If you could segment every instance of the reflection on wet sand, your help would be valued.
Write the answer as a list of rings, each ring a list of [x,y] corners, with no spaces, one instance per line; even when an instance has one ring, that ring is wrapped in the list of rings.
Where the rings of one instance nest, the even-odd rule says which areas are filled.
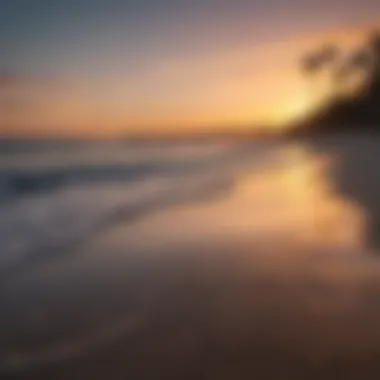
[[[287,147],[278,151],[275,163],[237,179],[233,191],[225,198],[203,203],[185,205],[154,214],[131,225],[122,225],[95,239],[75,254],[56,262],[51,262],[8,283],[8,300],[5,304],[0,333],[6,338],[0,348],[1,364],[19,378],[36,379],[217,379],[376,379],[380,369],[380,263],[375,255],[369,254],[377,247],[374,243],[377,215],[375,200],[376,180],[368,190],[367,171],[357,166],[368,152],[364,145],[362,153],[324,142]],[[24,321],[36,312],[43,322],[26,326]],[[112,327],[122,326],[115,337]],[[348,181],[349,173],[359,180]],[[55,358],[52,353],[64,354]]]
[[[380,174],[378,167],[380,160],[380,140],[377,134],[371,135],[360,134],[356,135],[343,137],[339,136],[330,139],[326,138],[312,144],[312,148],[318,155],[324,154],[334,158],[334,163],[325,174],[328,181],[330,181],[338,194],[343,198],[348,199],[351,203],[355,204],[362,209],[366,216],[365,235],[365,242],[368,248],[375,250],[380,249]]]
[[[235,236],[271,244],[280,240],[292,246],[300,246],[304,248],[331,247],[338,249],[364,249],[363,235],[364,217],[363,211],[352,202],[341,195],[325,175],[335,163],[334,158],[326,155],[317,155],[312,153],[308,146],[289,146],[279,151],[275,163],[258,171],[254,171],[237,179],[232,192],[222,200],[196,205],[192,204],[180,207],[158,214],[137,224],[133,231],[136,240],[142,243],[158,245],[163,240],[189,243],[205,238],[226,238]]]

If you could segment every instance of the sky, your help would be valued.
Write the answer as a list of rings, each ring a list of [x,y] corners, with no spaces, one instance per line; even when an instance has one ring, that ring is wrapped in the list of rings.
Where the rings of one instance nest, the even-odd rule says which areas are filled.
[[[354,41],[362,29],[376,24],[380,17],[380,2],[376,0],[98,0],[2,0],[0,16],[0,134],[58,134],[111,135],[168,131],[182,132],[226,128],[254,128],[260,125],[276,125],[310,106],[305,82],[298,72],[298,58],[306,51],[325,41]]]

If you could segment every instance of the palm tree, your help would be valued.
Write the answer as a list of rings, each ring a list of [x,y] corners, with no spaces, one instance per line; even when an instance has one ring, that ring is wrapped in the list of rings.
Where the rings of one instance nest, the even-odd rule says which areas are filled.
[[[375,82],[380,82],[380,32],[376,31],[374,32],[372,32],[372,33],[368,39],[368,49],[370,50],[372,59],[372,66],[371,70],[372,80]]]
[[[339,49],[334,45],[330,44],[323,46],[320,50],[320,55],[324,65],[327,66],[331,65],[330,66],[335,64],[338,59],[339,59],[340,53]]]
[[[334,80],[336,89],[339,94],[343,96],[349,92],[348,90],[354,86],[354,90],[357,86],[364,85],[368,80],[370,76],[372,65],[372,59],[369,53],[368,49],[361,47],[348,56],[336,69],[334,73]]]
[[[339,49],[335,46],[331,44],[326,44],[313,53],[310,53],[303,57],[301,61],[301,69],[303,73],[304,73],[313,79],[313,85],[311,90],[312,92],[311,96],[314,97],[319,94],[321,84],[323,85],[322,88],[325,88],[323,83],[327,83],[321,80],[327,78],[329,91],[334,81],[332,79],[332,73],[334,69],[337,64],[340,54]],[[327,77],[323,77],[316,74],[321,74],[326,75],[326,69],[328,70]]]
[[[380,31],[371,33],[366,42],[348,54],[341,55],[337,47],[327,45],[313,53],[303,57],[301,63],[302,71],[314,79],[318,73],[318,83],[321,78],[328,87],[327,94],[323,94],[325,104],[321,112],[316,114],[310,121],[310,128],[323,128],[327,125],[342,127],[342,126],[379,125],[380,119]]]
[[[368,44],[372,50],[373,51],[379,55],[380,55],[380,31],[373,31],[369,37],[368,40]]]
[[[301,68],[304,73],[308,75],[313,75],[318,73],[321,69],[324,63],[323,60],[324,59],[322,55],[321,55],[319,51],[311,53],[310,53],[303,57],[302,61],[301,62]]]
[[[301,67],[303,71],[307,74],[315,74],[323,68],[330,65],[334,64],[339,56],[339,51],[337,47],[333,45],[326,45],[321,48],[315,52],[307,54],[308,55],[304,56],[301,62]]]

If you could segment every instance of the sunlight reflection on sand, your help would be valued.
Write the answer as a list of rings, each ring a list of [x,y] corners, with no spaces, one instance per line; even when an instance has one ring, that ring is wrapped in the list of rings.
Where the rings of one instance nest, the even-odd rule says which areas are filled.
[[[142,244],[160,244],[160,241],[179,243],[184,241],[191,242],[206,238],[225,239],[229,237],[249,237],[255,240],[272,242],[279,240],[294,245],[301,245],[305,248],[326,247],[333,247],[340,250],[349,249],[364,249],[363,234],[364,215],[360,208],[337,194],[323,176],[324,171],[330,163],[328,158],[315,157],[305,149],[294,147],[281,152],[278,165],[260,172],[253,172],[236,180],[235,186],[227,198],[206,203],[185,205],[153,216],[136,224],[133,229],[134,238]]]
[[[351,201],[340,196],[324,175],[334,158],[315,154],[302,147],[289,147],[278,152],[278,159],[273,165],[237,178],[229,194],[211,200],[178,206],[152,214],[133,223],[120,225],[98,237],[69,256],[38,267],[9,282],[3,329],[4,342],[14,342],[6,347],[1,346],[0,364],[13,370],[22,370],[56,361],[62,362],[81,356],[117,341],[119,349],[99,358],[107,363],[100,369],[105,377],[113,371],[113,362],[118,359],[128,375],[145,372],[147,378],[157,370],[173,379],[197,369],[202,373],[209,371],[208,378],[234,379],[237,371],[244,369],[245,374],[258,375],[268,371],[275,380],[283,371],[296,374],[305,365],[307,371],[326,370],[329,375],[331,367],[373,355],[379,350],[380,332],[378,325],[380,306],[378,299],[380,265],[374,256],[367,254],[363,235],[366,221],[365,213]],[[25,318],[41,315],[44,321],[31,329],[25,323]],[[16,326],[18,339],[14,340],[7,324]],[[130,326],[131,315],[139,322]],[[210,366],[204,366],[204,357],[209,358]]]

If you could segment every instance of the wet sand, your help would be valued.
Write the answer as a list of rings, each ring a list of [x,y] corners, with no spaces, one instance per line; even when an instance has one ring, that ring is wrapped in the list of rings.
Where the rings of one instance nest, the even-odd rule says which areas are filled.
[[[278,170],[239,178],[230,194],[213,200],[185,205],[158,212],[131,224],[120,225],[62,255],[54,256],[15,274],[2,284],[0,327],[0,370],[4,379],[196,379],[377,379],[380,368],[380,265],[375,245],[368,243],[368,224],[374,220],[364,207],[324,177],[327,172],[320,155],[311,157],[297,150],[290,153],[292,159]],[[369,188],[363,179],[360,189]]]
[[[196,246],[178,255],[178,251],[161,253],[148,259],[118,260],[118,269],[100,279],[94,271],[81,280],[72,273],[71,281],[48,267],[44,273],[22,281],[12,286],[32,302],[23,311],[22,319],[9,321],[7,332],[12,339],[12,345],[2,346],[2,352],[7,351],[2,364],[8,378],[33,379],[122,379],[126,378],[153,379],[161,378],[210,379],[288,379],[326,379],[374,379],[379,368],[380,344],[380,265],[373,259],[364,260],[354,253],[342,255],[315,251],[306,255],[295,250],[284,255],[271,255],[270,247],[262,247],[261,254],[255,257],[249,243],[224,242],[215,246]],[[18,328],[19,342],[15,343],[15,332],[8,329]],[[13,303],[8,310],[14,316],[17,305]]]

